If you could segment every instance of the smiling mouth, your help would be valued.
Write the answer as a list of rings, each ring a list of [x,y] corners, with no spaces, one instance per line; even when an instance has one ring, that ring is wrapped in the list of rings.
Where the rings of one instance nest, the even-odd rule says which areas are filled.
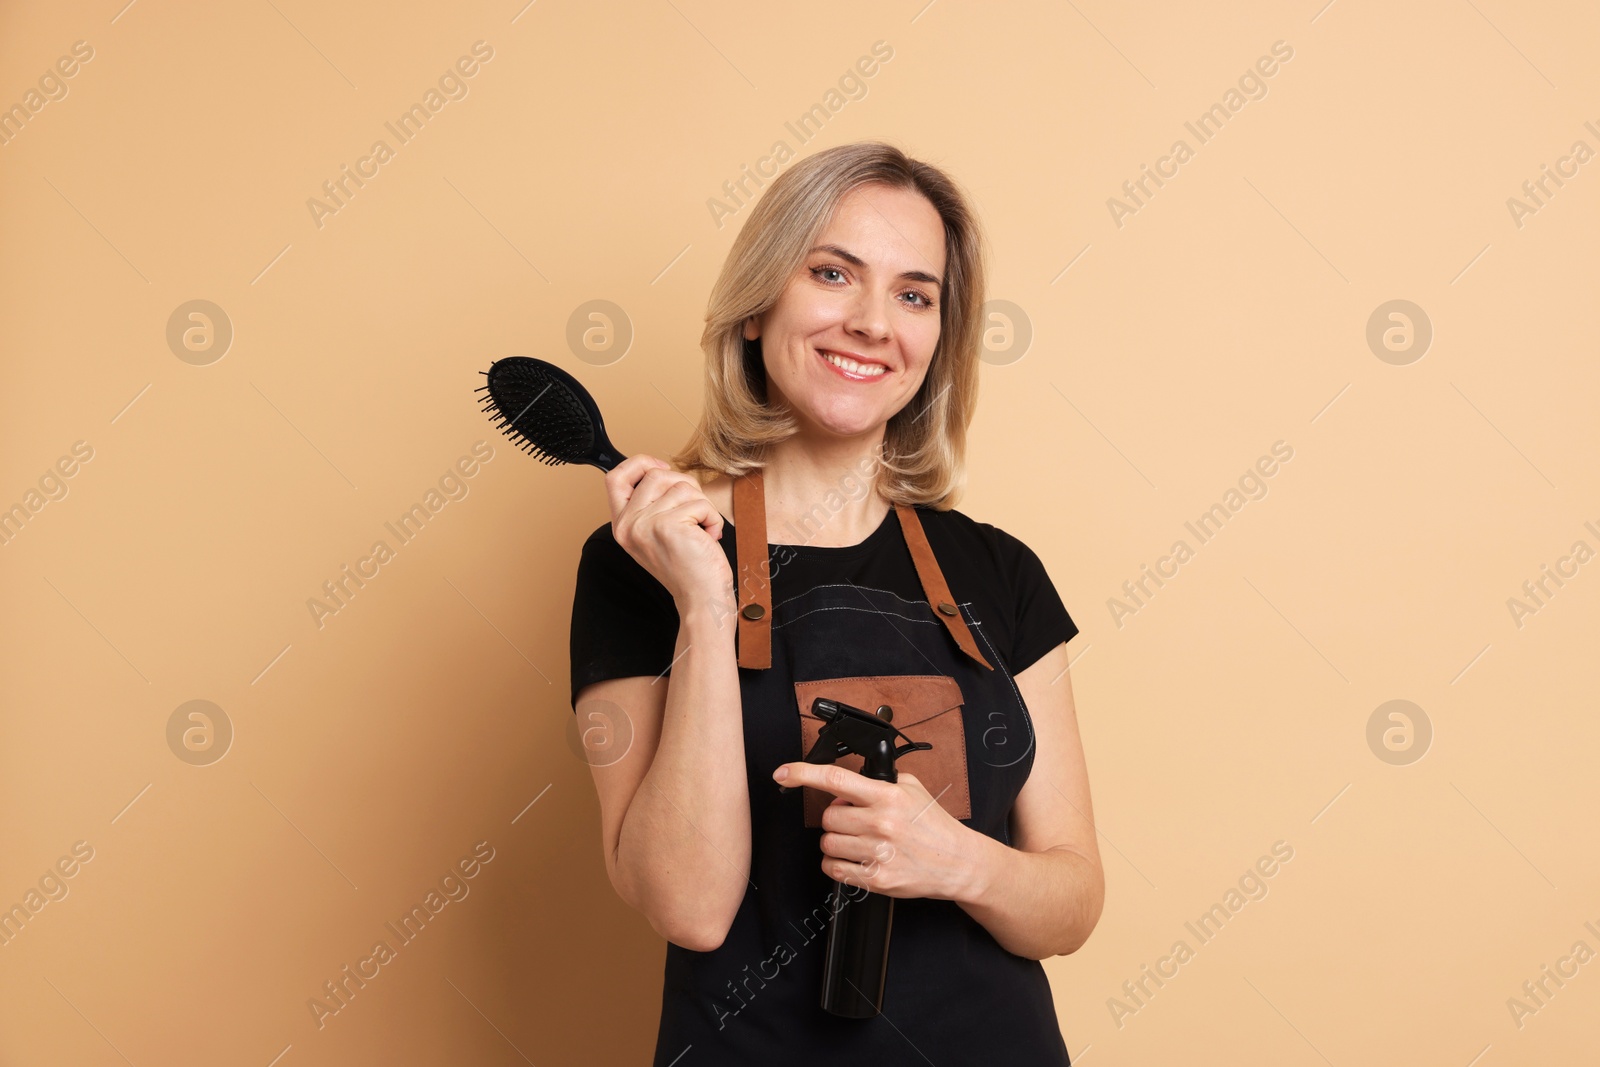
[[[888,369],[880,364],[861,363],[825,350],[817,349],[818,356],[841,376],[854,381],[870,381],[878,379],[886,375]]]

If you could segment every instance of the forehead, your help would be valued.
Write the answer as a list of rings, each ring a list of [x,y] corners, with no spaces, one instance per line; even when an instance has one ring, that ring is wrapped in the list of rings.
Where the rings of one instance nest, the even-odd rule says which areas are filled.
[[[937,211],[928,199],[915,190],[873,184],[857,187],[842,197],[816,243],[836,244],[861,257],[870,267],[893,274],[921,270],[943,277],[946,260],[944,225]]]

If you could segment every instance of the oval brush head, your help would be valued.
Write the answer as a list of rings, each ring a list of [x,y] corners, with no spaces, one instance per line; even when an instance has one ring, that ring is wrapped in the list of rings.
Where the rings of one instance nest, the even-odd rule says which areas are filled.
[[[476,391],[485,393],[482,405],[500,429],[521,448],[547,464],[588,463],[608,472],[624,459],[607,438],[600,411],[587,390],[573,376],[549,362],[525,356],[513,356],[494,361],[485,375],[488,383]]]

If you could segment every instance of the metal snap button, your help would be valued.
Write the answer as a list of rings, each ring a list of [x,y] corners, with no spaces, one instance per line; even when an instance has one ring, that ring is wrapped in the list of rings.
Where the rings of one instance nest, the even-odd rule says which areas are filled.
[[[876,710],[876,715],[886,722],[892,722],[893,716],[893,711],[891,707],[887,705],[881,705]]]
[[[760,603],[749,603],[742,609],[741,614],[746,618],[752,620],[759,620],[765,615],[765,609]]]
[[[948,602],[941,602],[938,606],[938,610],[943,614],[947,616],[956,616],[958,612],[957,608],[952,604]]]

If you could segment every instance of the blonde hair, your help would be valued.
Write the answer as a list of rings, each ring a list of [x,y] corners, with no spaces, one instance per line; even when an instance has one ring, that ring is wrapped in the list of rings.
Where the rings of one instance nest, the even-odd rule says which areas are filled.
[[[675,467],[704,478],[720,473],[735,476],[764,465],[764,449],[799,432],[793,415],[768,404],[760,341],[747,342],[742,335],[744,321],[773,307],[844,196],[861,185],[876,184],[918,192],[931,202],[944,224],[947,263],[940,292],[940,337],[921,388],[886,424],[882,449],[876,457],[875,490],[891,504],[923,504],[943,511],[953,507],[965,482],[966,437],[977,399],[985,265],[982,232],[963,192],[946,174],[886,143],[873,141],[840,145],[809,156],[778,177],[762,196],[736,238],[710,294],[701,345],[706,357],[704,412],[687,445],[671,459]]]

